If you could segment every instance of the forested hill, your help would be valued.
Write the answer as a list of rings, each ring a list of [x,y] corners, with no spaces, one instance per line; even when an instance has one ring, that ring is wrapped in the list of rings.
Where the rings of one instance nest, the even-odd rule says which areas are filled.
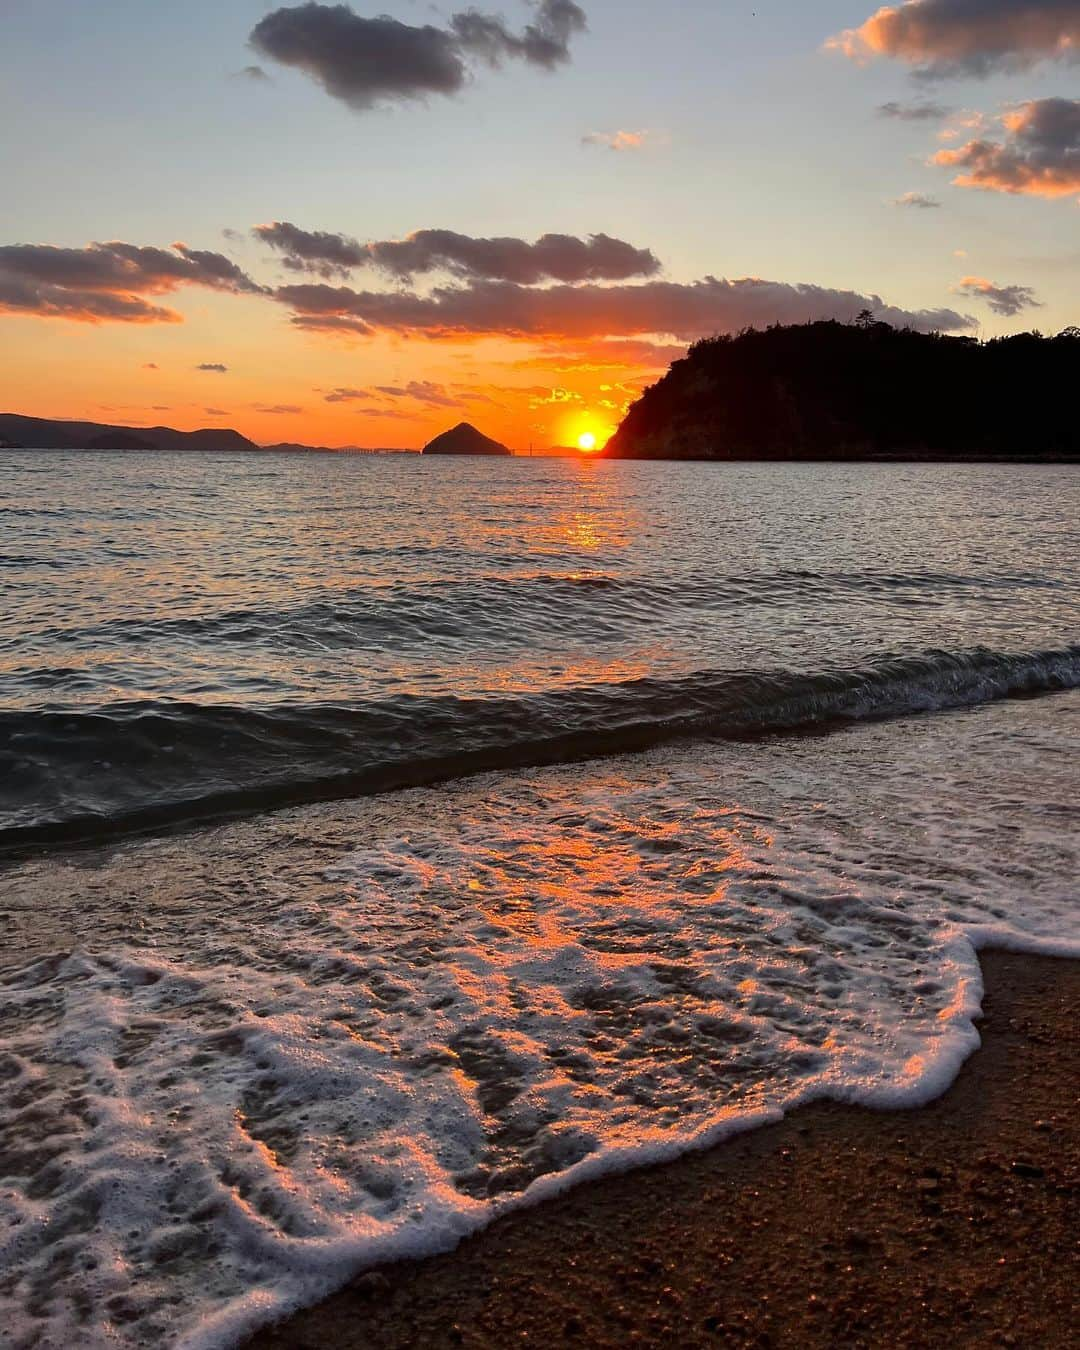
[[[749,331],[700,341],[633,405],[603,454],[619,458],[727,459],[1000,458],[1080,458],[1080,421],[1072,404],[1080,373],[1080,327],[1050,337],[1029,333],[986,341],[895,329],[864,314],[857,323],[822,322]]]

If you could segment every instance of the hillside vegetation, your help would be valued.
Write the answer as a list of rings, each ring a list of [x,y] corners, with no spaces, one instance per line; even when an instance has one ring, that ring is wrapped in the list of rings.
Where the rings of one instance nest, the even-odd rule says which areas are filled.
[[[701,340],[632,406],[604,452],[609,457],[697,459],[1026,458],[1080,458],[1080,424],[1071,403],[1080,373],[1080,327],[1050,337],[1029,333],[986,341],[895,329],[864,314],[856,323],[821,322],[756,330]]]

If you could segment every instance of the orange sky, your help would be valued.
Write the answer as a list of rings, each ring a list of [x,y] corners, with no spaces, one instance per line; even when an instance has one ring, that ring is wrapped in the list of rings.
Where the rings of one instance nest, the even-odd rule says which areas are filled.
[[[364,338],[296,332],[259,297],[218,296],[189,290],[167,300],[185,318],[182,324],[89,324],[0,314],[0,340],[4,344],[7,399],[3,411],[141,426],[163,424],[187,430],[205,426],[232,426],[260,444],[294,440],[305,444],[418,447],[447,427],[465,419],[515,449],[576,444],[581,433],[592,432],[602,446],[641,387],[655,380],[668,364],[671,353],[651,354],[647,343],[626,344],[632,360],[602,349],[605,344],[553,339],[539,343],[486,338],[469,341],[444,341],[384,334]],[[199,365],[225,364],[226,372],[198,370]]]

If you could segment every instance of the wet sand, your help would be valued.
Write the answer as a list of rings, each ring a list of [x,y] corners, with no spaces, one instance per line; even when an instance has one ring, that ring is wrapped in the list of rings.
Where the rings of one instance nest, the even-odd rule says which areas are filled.
[[[249,1350],[350,1350],[354,1347],[658,1346],[859,1347],[975,1346],[1060,1347],[1076,1345],[1080,1158],[1076,1113],[1080,1068],[1075,1031],[1080,1011],[1080,963],[985,952],[984,1042],[945,1097],[921,1111],[881,1113],[826,1102],[799,1110],[785,1121],[676,1162],[581,1187],[556,1201],[508,1216],[446,1256],[369,1271],[332,1299],[252,1338]]]

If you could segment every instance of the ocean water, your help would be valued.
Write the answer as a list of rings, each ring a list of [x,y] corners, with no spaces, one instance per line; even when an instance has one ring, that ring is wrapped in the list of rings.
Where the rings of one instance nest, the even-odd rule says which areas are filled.
[[[444,1248],[505,1210],[590,1177],[708,1144],[821,1095],[878,1106],[920,1104],[943,1090],[977,1042],[980,945],[1080,955],[1076,849],[1080,770],[1079,479],[1066,467],[729,465],[59,454],[5,457],[0,482],[0,847],[0,1324],[13,1346],[231,1346],[263,1321],[318,1298],[373,1261]]]
[[[463,462],[407,457],[0,454],[0,846],[44,842],[452,776],[467,768],[517,765],[643,743],[674,731],[787,725],[1071,683],[1078,658],[1078,480],[1072,467],[687,465],[523,459]]]

